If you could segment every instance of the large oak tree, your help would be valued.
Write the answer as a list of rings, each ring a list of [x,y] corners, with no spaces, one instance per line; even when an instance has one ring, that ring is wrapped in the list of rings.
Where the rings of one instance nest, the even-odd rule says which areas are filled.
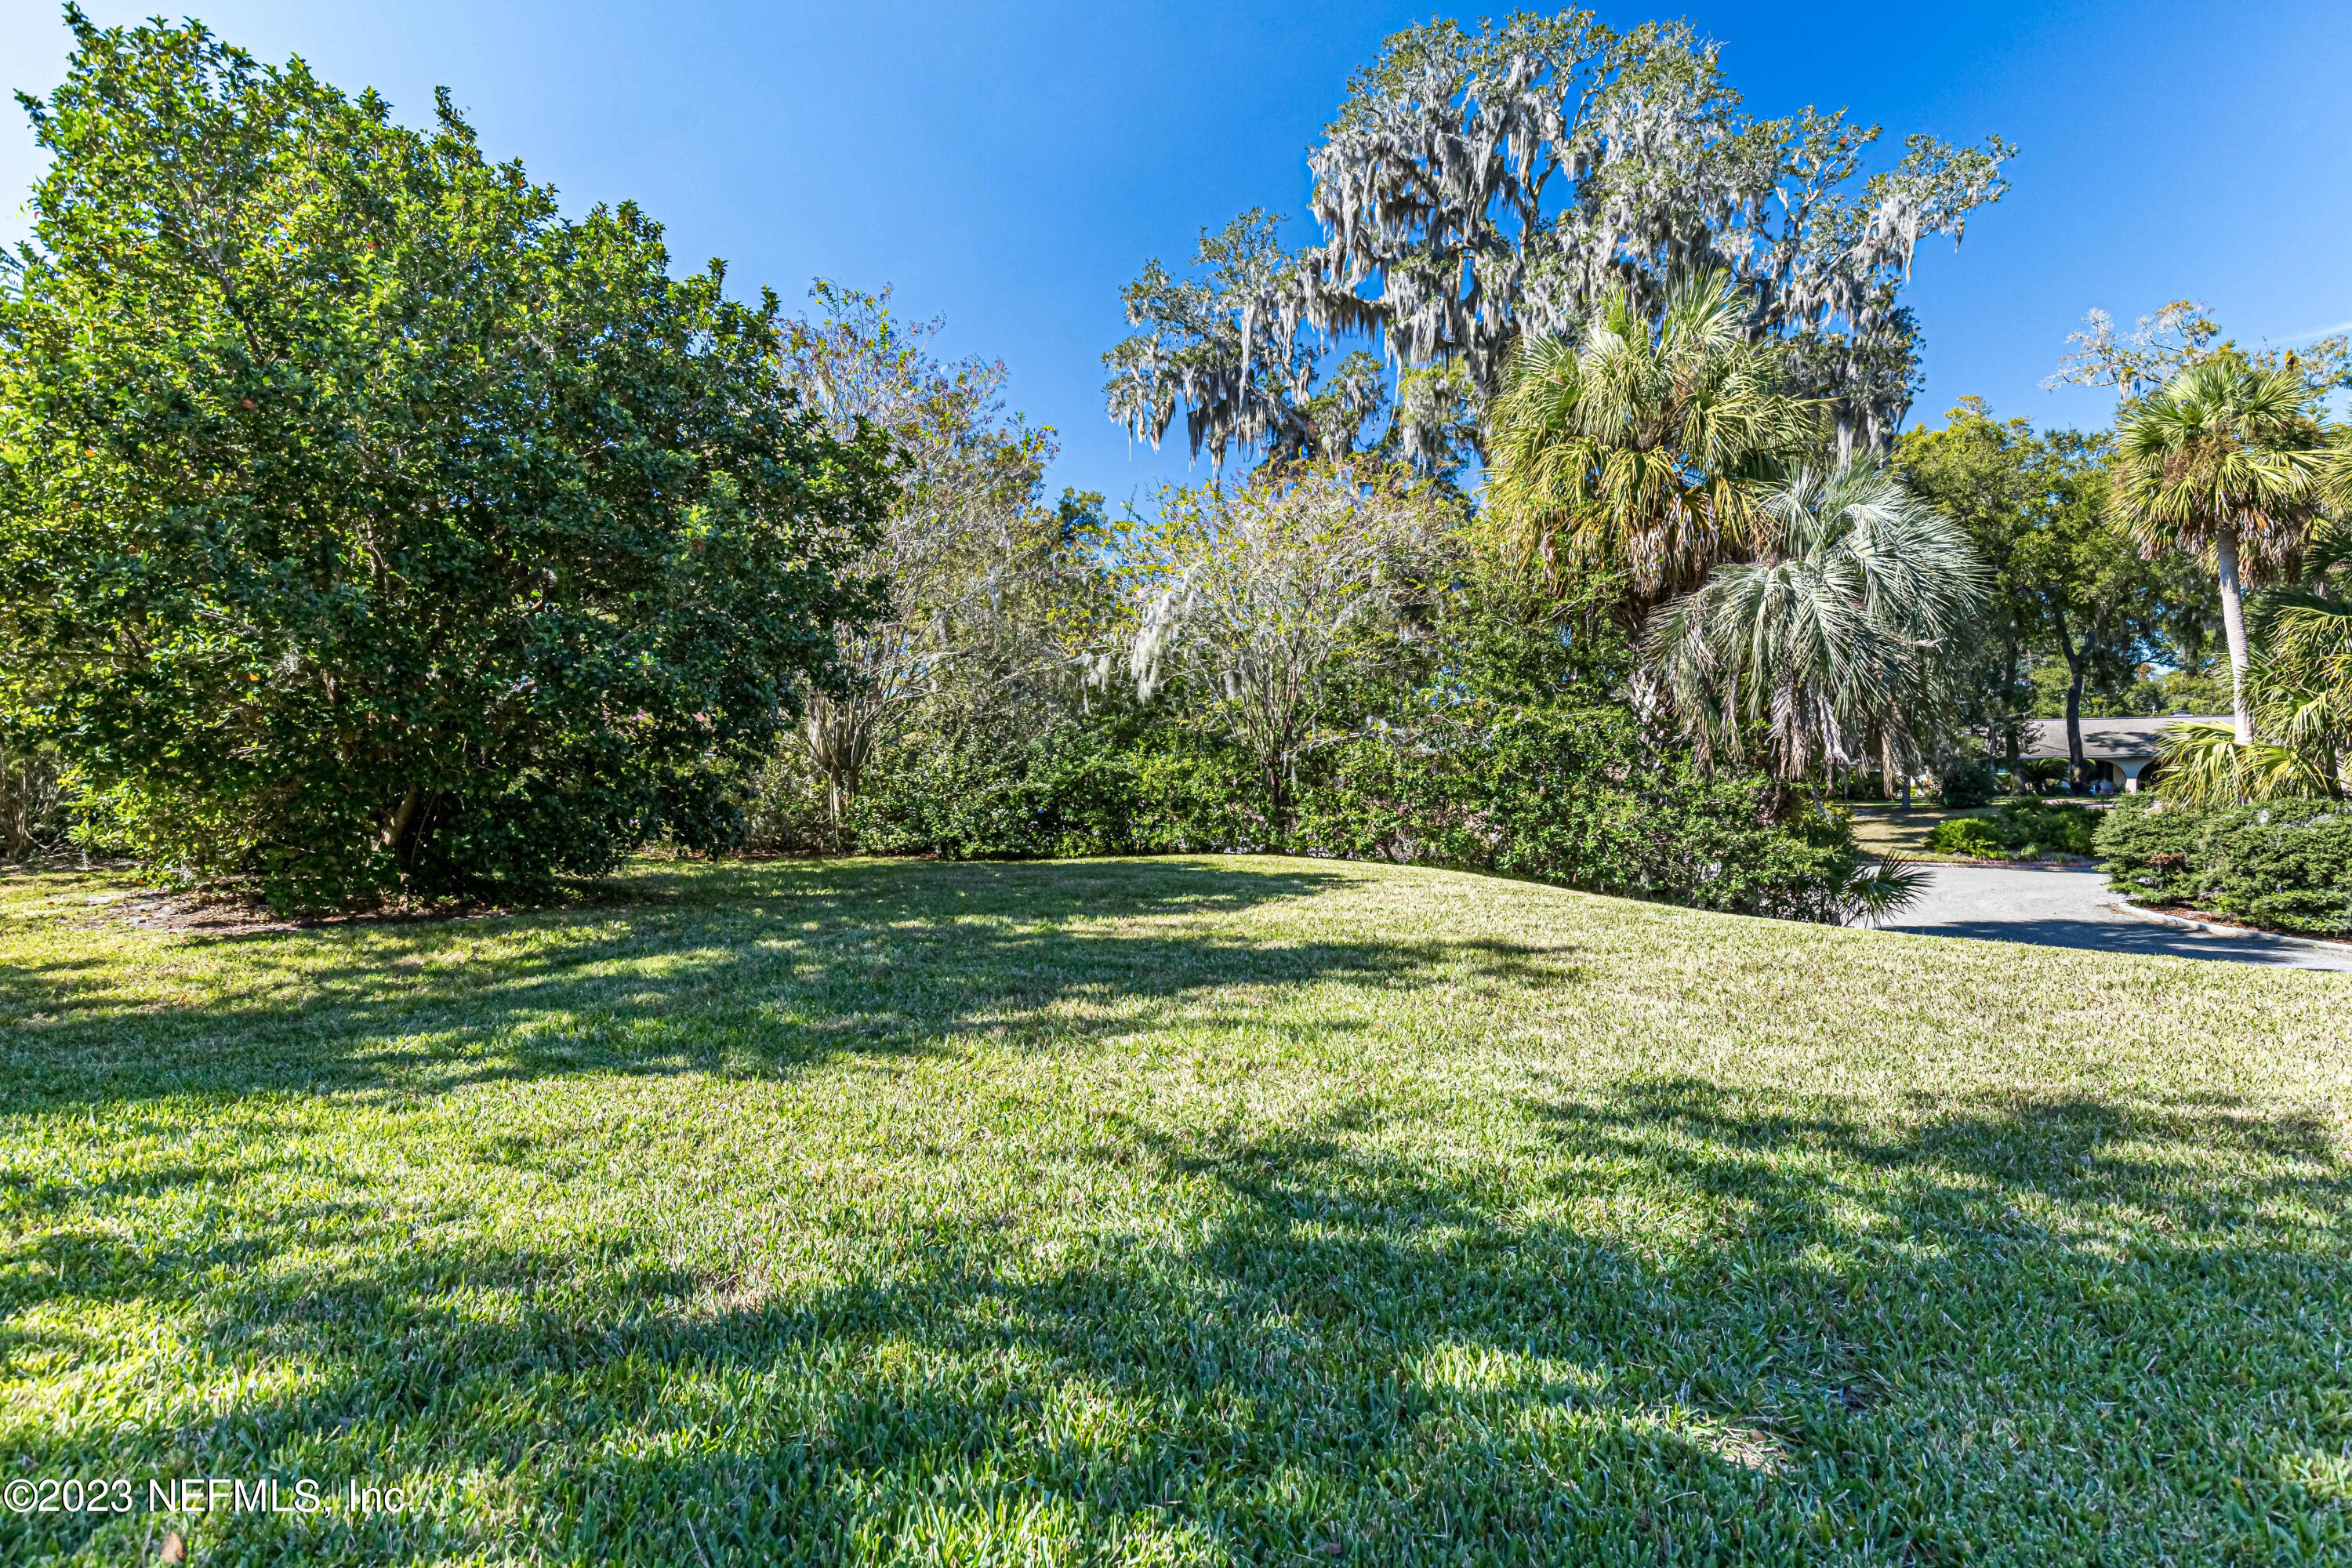
[[[1255,448],[1270,460],[1339,456],[1335,431],[1439,471],[1467,459],[1475,437],[1462,411],[1498,391],[1519,338],[1576,331],[1611,299],[1654,316],[1680,279],[1720,270],[1736,280],[1750,333],[1777,346],[1792,392],[1823,405],[1843,460],[1863,447],[1884,450],[1918,384],[1916,325],[1900,300],[1918,242],[1934,235],[1959,237],[1971,213],[2002,195],[2009,146],[1997,136],[1974,148],[1913,134],[1898,157],[1870,166],[1880,128],[1811,110],[1769,120],[1748,113],[1713,45],[1682,23],[1647,23],[1620,34],[1576,10],[1464,26],[1441,20],[1399,31],[1356,77],[1308,162],[1315,239],[1297,251],[1284,246],[1276,219],[1256,208],[1202,238],[1191,276],[1152,260],[1124,294],[1133,334],[1107,353],[1108,412],[1134,436],[1158,442],[1182,407],[1193,452]],[[1328,350],[1349,338],[1372,342],[1400,372],[1392,392],[1356,355],[1331,363]]]

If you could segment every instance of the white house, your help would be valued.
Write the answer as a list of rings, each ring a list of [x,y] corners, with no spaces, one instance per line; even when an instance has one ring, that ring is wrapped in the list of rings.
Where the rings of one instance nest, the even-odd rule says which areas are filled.
[[[2085,719],[2080,721],[2084,755],[2089,780],[2123,792],[2135,791],[2154,779],[2155,761],[2162,734],[2175,724],[2189,721],[2231,725],[2234,721],[2230,717],[2180,715]],[[2027,760],[2051,759],[2066,760],[2069,756],[2065,721],[2061,718],[2027,721],[2021,728],[2022,757]]]

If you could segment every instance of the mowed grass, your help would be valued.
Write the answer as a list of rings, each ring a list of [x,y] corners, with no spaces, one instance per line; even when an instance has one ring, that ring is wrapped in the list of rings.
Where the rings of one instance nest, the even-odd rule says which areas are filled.
[[[0,1476],[131,1478],[133,1514],[0,1513],[0,1563],[134,1563],[174,1529],[198,1563],[2200,1563],[2352,1561],[2352,1268],[2345,1221],[2352,977],[1748,921],[1446,873],[1265,858],[1017,865],[641,863],[587,908],[519,916],[196,940],[100,922],[89,879],[16,877],[0,895]],[[407,1512],[145,1512],[146,1479],[181,1475],[404,1489]]]

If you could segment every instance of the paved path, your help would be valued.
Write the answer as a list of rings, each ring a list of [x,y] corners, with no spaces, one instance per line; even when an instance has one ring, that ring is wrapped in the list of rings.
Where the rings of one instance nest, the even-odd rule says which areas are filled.
[[[2352,952],[2296,944],[2261,935],[2219,935],[2137,919],[2110,907],[2116,896],[2095,870],[2029,869],[1996,867],[1936,866],[1923,868],[1932,879],[1926,895],[1885,929],[1927,934],[1999,940],[2056,946],[2352,972]]]

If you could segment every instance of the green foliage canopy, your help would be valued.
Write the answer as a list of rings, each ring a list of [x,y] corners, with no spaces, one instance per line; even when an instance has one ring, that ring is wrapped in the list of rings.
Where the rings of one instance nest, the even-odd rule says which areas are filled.
[[[1211,704],[1181,700],[1196,680],[1180,680],[1154,702],[1027,731],[992,716],[972,715],[908,742],[877,771],[854,816],[860,844],[872,851],[976,858],[1277,849],[1318,857],[1457,867],[1733,912],[1832,922],[1884,912],[1902,898],[1902,876],[1867,871],[1843,818],[1806,801],[1790,807],[1761,776],[1696,767],[1686,751],[1664,749],[1612,694],[1632,660],[1602,586],[1566,612],[1556,595],[1517,581],[1474,554],[1427,607],[1419,658],[1388,664],[1385,679],[1325,693],[1327,712],[1369,712],[1363,724],[1325,729],[1280,769],[1280,798],[1271,798],[1265,763]]]
[[[831,435],[778,376],[779,307],[727,300],[721,268],[674,280],[657,226],[628,205],[567,220],[518,163],[488,164],[445,94],[430,133],[400,127],[373,93],[348,99],[296,62],[268,68],[194,25],[100,30],[75,10],[69,77],[47,101],[22,99],[52,166],[35,192],[36,233],[0,296],[0,700],[16,719],[59,743],[139,848],[200,869],[256,874],[287,901],[541,886],[556,872],[598,872],[657,826],[700,845],[726,835],[719,765],[769,745],[801,689],[827,679],[835,626],[868,610],[874,591],[847,574],[891,495],[887,445],[874,434]]]
[[[1962,526],[1991,572],[1980,643],[1951,650],[1969,722],[1993,734],[2014,734],[2033,703],[2024,667],[2031,658],[2054,658],[2065,667],[2064,708],[2074,766],[2081,767],[2080,721],[2086,690],[2126,689],[2142,663],[2202,636],[2205,598],[2178,560],[2144,558],[2107,505],[2108,440],[2067,430],[2036,433],[2024,419],[1997,420],[1982,398],[1962,398],[1940,427],[1906,432],[1897,442],[1896,460],[1908,486]]]
[[[1918,331],[1900,295],[1921,238],[1961,235],[1970,216],[2002,196],[2011,146],[1996,135],[1970,147],[1913,134],[1890,166],[1864,172],[1880,128],[1811,110],[1769,121],[1749,115],[1720,66],[1719,48],[1682,22],[1645,23],[1618,33],[1581,8],[1462,24],[1436,19],[1393,33],[1349,89],[1308,160],[1315,243],[1288,250],[1275,216],[1255,208],[1201,241],[1191,278],[1152,261],[1122,295],[1133,333],[1106,354],[1108,412],[1133,436],[1159,442],[1182,405],[1190,448],[1221,461],[1230,447],[1255,447],[1269,460],[1341,456],[1331,431],[1380,433],[1379,449],[1441,474],[1484,452],[1458,412],[1497,393],[1518,339],[1573,330],[1610,300],[1629,293],[1638,314],[1654,317],[1678,279],[1723,269],[1735,279],[1750,331],[1775,344],[1799,394],[1822,405],[1845,459],[1861,444],[1881,454],[1917,387]],[[1344,339],[1371,342],[1400,373],[1393,405],[1353,355],[1326,372],[1323,356]],[[1334,402],[1354,412],[1352,423],[1330,418]]]
[[[1127,664],[1142,700],[1173,679],[1202,720],[1246,749],[1267,784],[1269,823],[1283,831],[1299,753],[1332,738],[1323,732],[1336,689],[1395,665],[1416,644],[1415,609],[1425,606],[1454,531],[1458,502],[1402,466],[1360,461],[1269,468],[1238,489],[1215,484],[1170,491],[1157,520],[1130,528],[1118,544],[1119,575],[1136,607]]]

